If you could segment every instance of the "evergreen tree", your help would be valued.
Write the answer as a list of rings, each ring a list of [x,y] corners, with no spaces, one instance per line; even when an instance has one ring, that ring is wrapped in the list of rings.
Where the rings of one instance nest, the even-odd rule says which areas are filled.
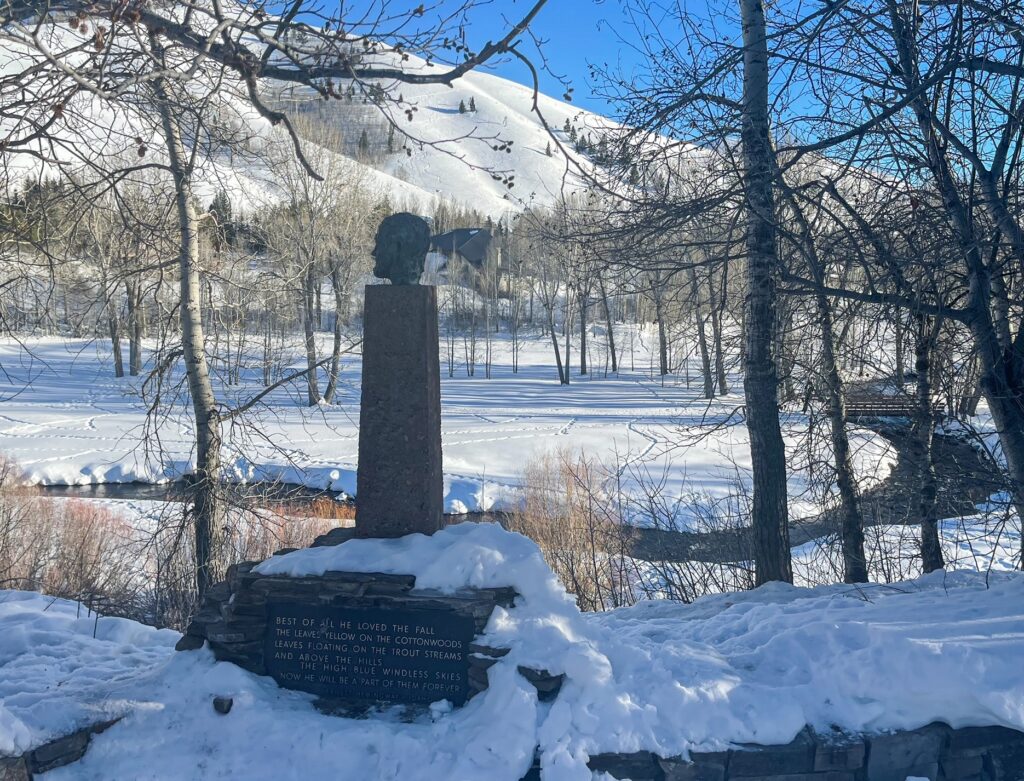
[[[467,110],[466,107],[464,100],[460,100],[459,106],[459,110],[458,108],[460,114],[465,114]]]
[[[549,157],[553,156],[552,155],[552,148],[550,142],[548,142],[546,148],[546,155]]]
[[[566,118],[563,128],[563,131],[567,134],[571,134],[572,130],[572,126],[568,118]]]
[[[232,206],[228,195],[225,190],[221,189],[216,193],[208,211],[214,219],[216,225],[217,237],[216,243],[219,249],[222,243],[234,245],[235,233],[232,217]]]
[[[360,155],[365,156],[369,151],[369,141],[367,131],[363,128],[358,143],[358,150]]]
[[[469,106],[469,111],[472,112],[476,112],[477,108],[475,102],[475,98],[471,96]]]

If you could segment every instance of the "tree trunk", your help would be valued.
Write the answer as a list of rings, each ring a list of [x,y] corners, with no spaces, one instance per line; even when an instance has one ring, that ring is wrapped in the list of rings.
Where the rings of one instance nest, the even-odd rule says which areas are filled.
[[[317,372],[316,366],[317,362],[315,332],[315,325],[317,316],[316,305],[316,289],[318,288],[315,270],[315,263],[310,262],[303,273],[303,305],[304,335],[305,350],[307,362],[307,401],[309,406],[316,406],[321,399],[319,391]]]
[[[711,312],[711,322],[713,338],[714,363],[718,386],[718,394],[723,395],[728,394],[730,390],[726,373],[721,312],[719,308],[713,306]]]
[[[580,355],[580,372],[581,376],[586,376],[588,372],[587,359],[587,316],[588,304],[587,297],[580,293],[580,343],[579,347]]]
[[[746,272],[744,376],[746,418],[750,441],[753,479],[752,523],[755,566],[755,581],[758,585],[774,580],[793,582],[789,543],[785,452],[779,423],[778,380],[772,347],[775,330],[775,278],[778,265],[772,177],[774,170],[768,120],[768,60],[765,17],[760,0],[740,0],[744,57],[741,135],[743,164],[742,184],[746,202]]]
[[[723,342],[722,314],[725,308],[728,288],[728,264],[723,266],[721,291],[715,291],[713,270],[709,270],[709,279],[711,295],[711,320],[713,339],[714,361],[719,395],[725,395],[730,392],[725,365],[725,354]]]
[[[703,394],[706,399],[712,399],[715,395],[714,379],[705,325],[702,314],[699,307],[695,307],[695,314],[698,337],[698,344],[701,360],[703,383]]]
[[[1017,349],[1003,351],[990,307],[992,295],[991,275],[979,248],[973,220],[961,196],[942,142],[937,136],[930,103],[926,94],[922,94],[910,103],[925,147],[928,165],[963,254],[968,283],[967,321],[981,364],[980,384],[998,432],[1011,483],[1011,499],[1018,514],[1024,517],[1024,378],[1024,367]],[[920,77],[917,65],[916,48],[911,25],[916,25],[916,17],[905,18],[901,7],[891,1],[888,6],[892,34],[904,81],[911,92],[920,91]]]
[[[128,310],[129,364],[129,372],[131,376],[137,376],[141,373],[142,363],[142,345],[144,322],[141,281],[126,282],[126,294]]]
[[[654,298],[658,331],[659,361],[659,372],[661,376],[666,376],[669,372],[669,368],[667,340],[663,308],[662,294],[659,291]]]
[[[915,345],[916,399],[914,425],[914,449],[917,461],[919,485],[918,518],[921,529],[921,550],[923,571],[927,573],[944,567],[936,515],[937,479],[934,460],[933,445],[935,422],[932,401],[930,356],[933,340],[927,317],[919,315]]]
[[[902,323],[902,315],[901,311],[897,309],[895,313],[894,323],[895,333],[895,379],[898,393],[902,394],[905,383],[905,363],[904,346],[903,342],[904,338],[904,331]]]
[[[550,333],[555,357],[559,380],[560,384],[568,384],[563,367],[561,356],[553,314],[550,307],[548,310],[548,329]]]
[[[327,386],[323,399],[329,404],[333,403],[336,393],[340,368],[340,361],[342,338],[342,314],[345,297],[340,276],[340,270],[336,263],[332,265],[330,277],[335,303],[335,313],[333,335],[332,355]]]
[[[124,368],[121,344],[121,330],[119,318],[112,314],[108,314],[108,326],[111,340],[114,365],[114,372],[116,378],[124,377]]]
[[[868,575],[864,545],[863,517],[860,508],[852,462],[850,445],[846,427],[846,414],[843,384],[838,369],[835,352],[835,338],[831,309],[827,296],[819,292],[816,297],[822,348],[822,371],[828,394],[828,406],[833,454],[843,514],[842,518],[841,543],[844,567],[844,583],[868,582]],[[819,285],[824,282],[823,275],[819,273]]]
[[[602,299],[602,303],[605,314],[608,348],[610,356],[611,366],[612,373],[617,373],[617,358],[612,316],[610,310],[608,297],[603,277],[599,272],[598,274],[598,281]]]
[[[194,417],[196,444],[196,466],[191,480],[192,506],[195,536],[196,585],[199,601],[203,598],[212,580],[213,551],[220,524],[220,498],[218,489],[221,437],[220,419],[208,367],[202,323],[199,257],[199,222],[191,190],[191,176],[175,110],[170,104],[162,78],[156,82],[157,104],[167,147],[169,164],[175,185],[175,201],[180,233],[179,260],[180,286],[180,325],[182,333],[182,346]]]
[[[563,328],[565,343],[565,356],[563,379],[563,384],[569,385],[571,380],[571,337],[572,327],[570,315],[570,307],[567,293],[565,308]]]

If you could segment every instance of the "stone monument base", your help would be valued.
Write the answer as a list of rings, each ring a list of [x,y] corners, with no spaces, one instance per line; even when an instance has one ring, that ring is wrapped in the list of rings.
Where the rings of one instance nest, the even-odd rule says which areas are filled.
[[[502,654],[475,643],[496,605],[511,607],[516,593],[511,589],[474,589],[448,594],[415,588],[413,576],[376,573],[328,572],[320,576],[294,577],[255,573],[256,561],[230,566],[227,580],[214,586],[176,648],[189,651],[207,642],[218,660],[231,662],[254,673],[273,676],[281,686],[317,694],[332,711],[349,704],[354,707],[385,703],[424,704],[446,699],[458,706],[487,686],[486,670]]]

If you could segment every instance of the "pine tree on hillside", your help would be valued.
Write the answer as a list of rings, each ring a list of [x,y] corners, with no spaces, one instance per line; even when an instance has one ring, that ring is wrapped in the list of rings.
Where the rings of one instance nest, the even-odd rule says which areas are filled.
[[[475,102],[475,98],[471,96],[469,106],[469,111],[472,112],[476,112],[477,108]]]
[[[221,189],[217,191],[208,211],[214,219],[216,226],[216,236],[215,243],[216,247],[219,251],[224,244],[233,245],[235,237],[234,224],[232,218],[232,206],[229,198],[225,190]]]
[[[546,156],[551,157],[553,153],[552,152],[552,148],[550,142],[548,142],[546,148]]]
[[[570,134],[572,130],[572,127],[568,118],[566,118],[563,128],[563,130],[566,134]]]
[[[459,107],[459,113],[461,114],[465,114],[467,110],[466,107],[464,100],[460,100]]]
[[[365,128],[361,133],[358,143],[358,150],[360,155],[366,155],[369,151],[369,140]]]

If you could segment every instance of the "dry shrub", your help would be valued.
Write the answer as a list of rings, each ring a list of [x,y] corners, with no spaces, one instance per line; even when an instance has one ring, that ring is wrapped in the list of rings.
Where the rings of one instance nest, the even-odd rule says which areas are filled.
[[[670,500],[664,477],[658,479],[646,471],[633,473],[634,494],[629,500],[631,518],[639,518],[659,535],[653,539],[662,541],[663,545],[648,545],[647,561],[638,564],[638,591],[646,598],[665,598],[689,603],[705,595],[753,589],[754,585],[753,553],[749,526],[750,498],[743,482],[734,479],[732,492],[718,497],[703,489],[695,489]],[[673,535],[685,536],[691,547],[687,555],[681,556],[669,542]]]
[[[290,502],[276,508],[276,513],[293,518],[312,519],[355,520],[355,505],[351,503],[338,501],[329,497],[318,497],[306,502]]]
[[[237,508],[229,512],[230,522],[226,525],[222,545],[221,559],[229,562],[261,560],[282,549],[308,547],[316,537],[326,533],[339,525],[333,518],[305,517],[275,513],[267,510],[250,511]]]
[[[602,610],[634,603],[632,561],[627,557],[629,530],[621,521],[614,503],[603,488],[612,476],[594,460],[562,448],[531,461],[523,472],[524,497],[521,508],[509,516],[508,527],[533,539],[541,548],[549,565],[569,591],[575,595],[581,611]]]
[[[524,499],[521,508],[509,517],[508,527],[537,541],[547,561],[584,610],[601,610],[634,603],[638,599],[669,599],[690,602],[704,595],[752,588],[754,580],[749,537],[749,496],[738,478],[734,494],[719,498],[698,490],[676,496],[668,485],[669,469],[655,473],[636,463],[611,469],[587,457],[561,449],[532,460],[523,473]]]
[[[152,530],[134,528],[124,516],[97,502],[86,500],[46,499],[18,482],[19,468],[0,458],[0,588],[31,590],[84,602],[106,614],[124,616],[155,625],[184,629],[196,609],[195,587],[194,540],[186,504],[168,502]],[[339,524],[332,518],[286,516],[264,509],[255,510],[231,506],[226,512],[216,548],[216,578],[221,578],[231,562],[265,559],[281,548],[303,547]]]
[[[92,603],[102,601],[126,606],[135,603],[144,578],[144,570],[138,566],[139,545],[124,517],[104,506],[77,500],[49,500],[17,485],[17,471],[10,462],[0,462],[0,585],[6,588],[33,590]]]
[[[194,538],[187,505],[169,503],[158,525],[158,529],[147,542],[150,579],[152,586],[148,622],[183,630],[198,607],[195,590],[196,576],[194,553]],[[338,521],[329,518],[297,517],[279,514],[267,509],[253,509],[235,505],[226,510],[213,550],[213,581],[222,580],[230,564],[245,561],[258,561],[269,557],[280,549],[308,547],[319,536],[338,526]]]

